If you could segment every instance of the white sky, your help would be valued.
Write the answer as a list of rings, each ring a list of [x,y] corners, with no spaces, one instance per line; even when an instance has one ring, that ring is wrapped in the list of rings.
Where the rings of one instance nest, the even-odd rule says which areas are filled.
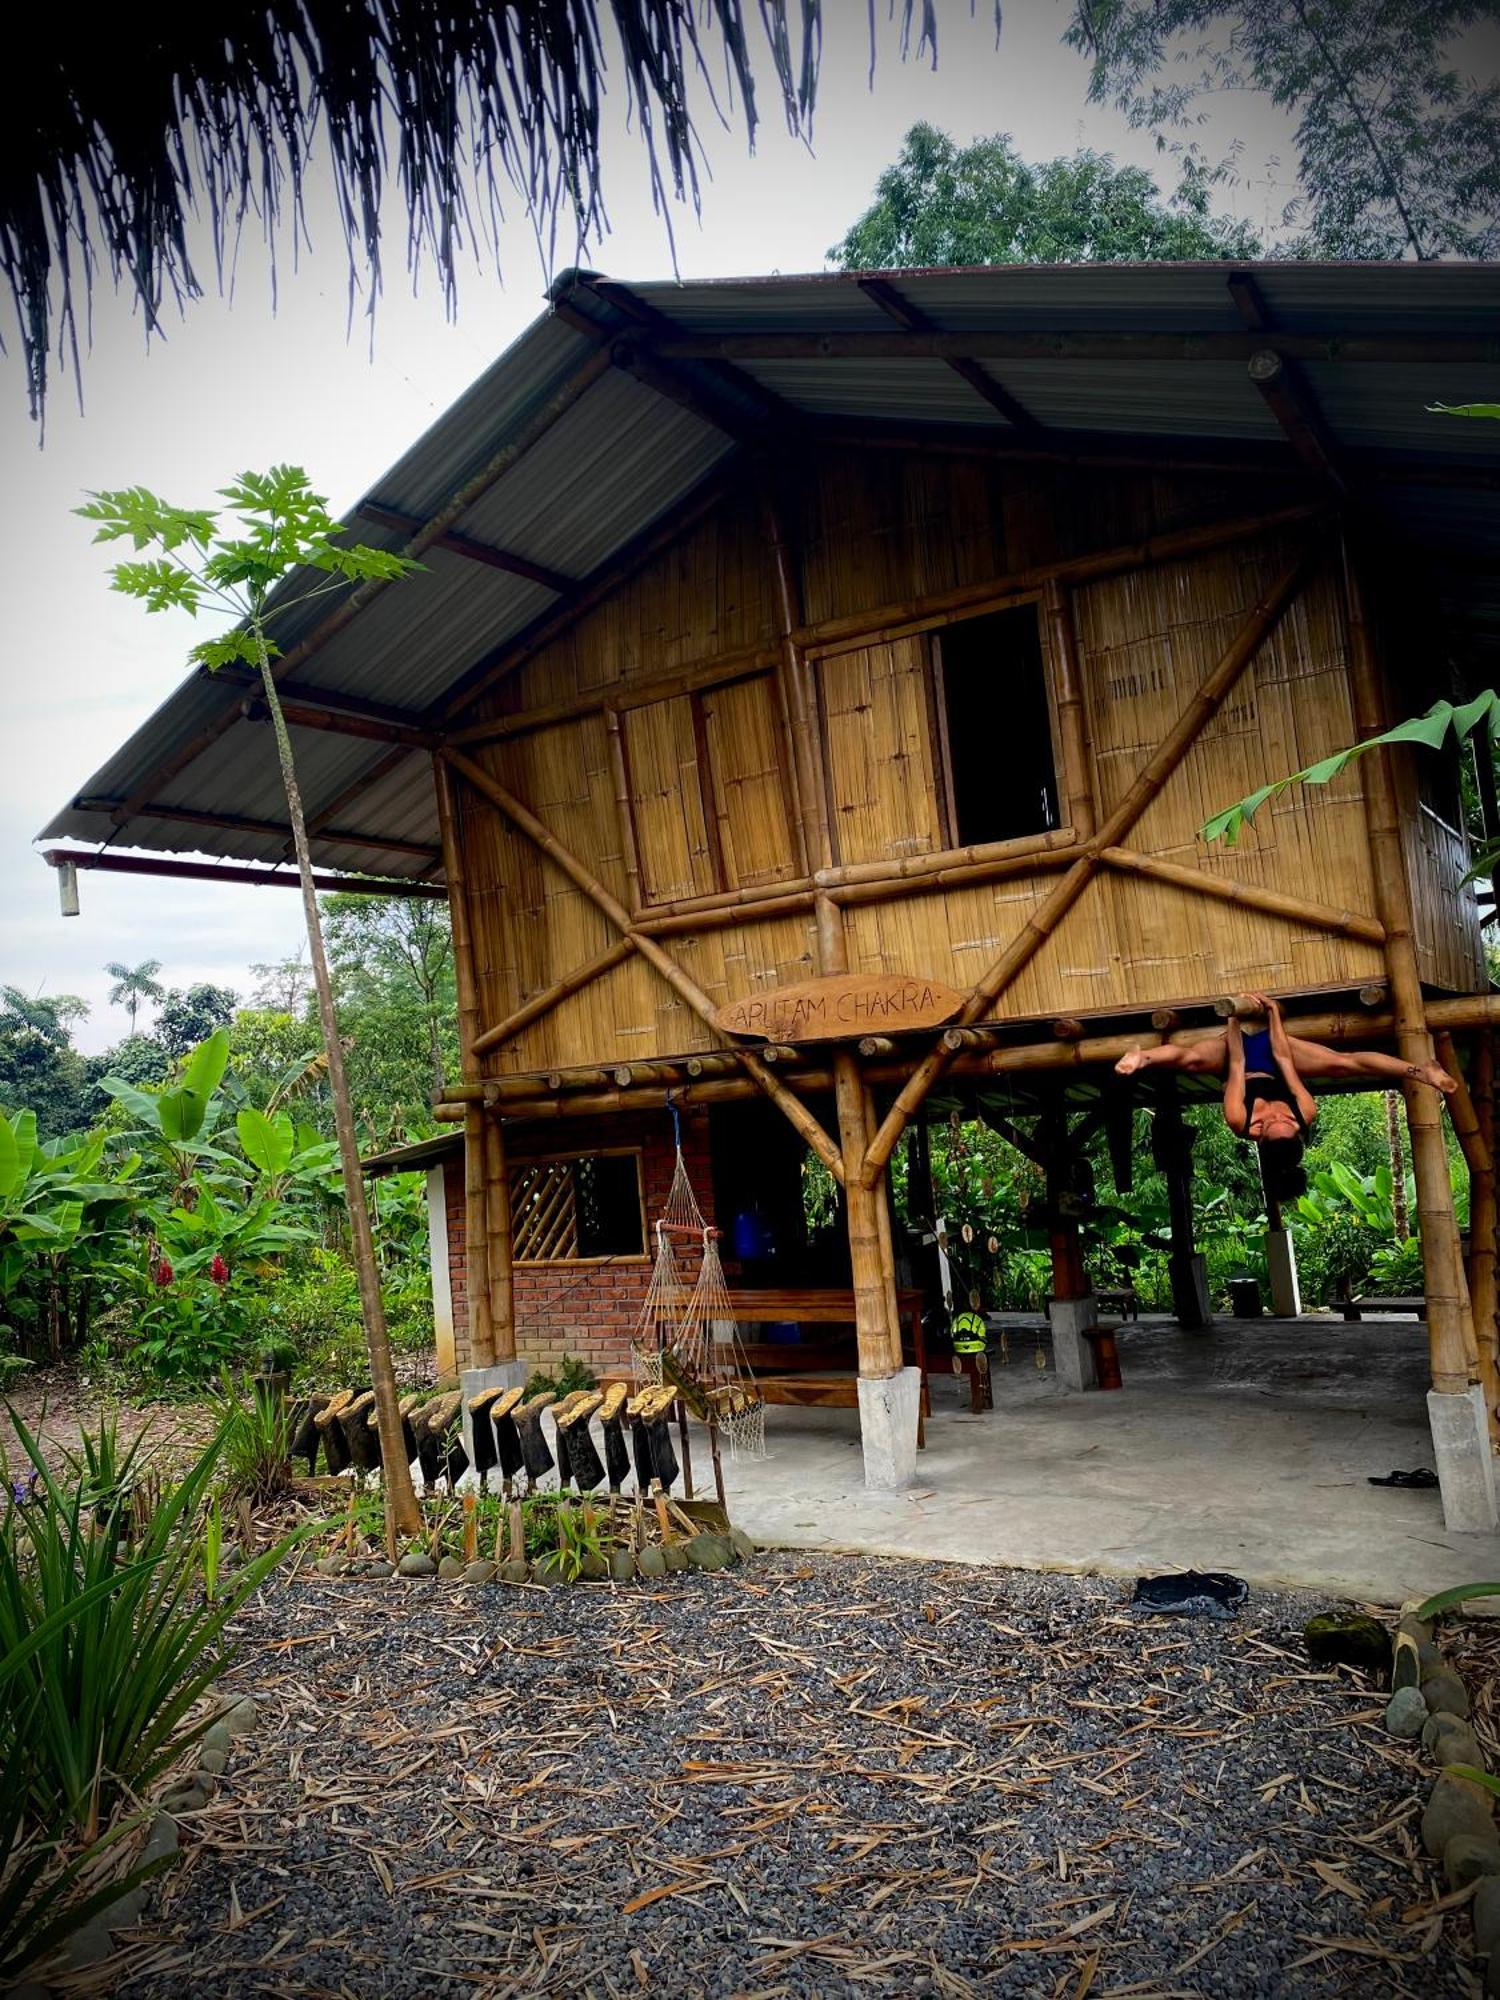
[[[247,241],[233,303],[208,295],[148,348],[128,301],[98,296],[81,415],[66,377],[54,379],[45,447],[38,451],[15,351],[0,360],[0,449],[6,469],[0,560],[6,635],[0,662],[6,781],[0,792],[0,984],[83,995],[94,1011],[75,1039],[92,1052],[126,1032],[125,1012],[107,1007],[106,960],[161,959],[167,985],[210,980],[249,995],[249,964],[289,956],[300,942],[300,912],[292,892],[83,874],[81,918],[59,918],[55,881],[30,844],[41,827],[180,679],[194,628],[112,595],[89,528],[70,514],[87,489],[143,484],[182,504],[204,504],[233,473],[287,459],[304,465],[339,510],[363,492],[541,309],[544,277],[523,217],[510,226],[503,281],[475,269],[463,277],[457,321],[449,324],[430,270],[415,298],[401,266],[405,215],[389,212],[386,292],[376,316],[373,359],[362,312],[347,338],[346,264],[340,231],[315,186],[308,203],[313,245],[296,272],[284,256],[274,317],[260,241]],[[910,123],[927,118],[965,144],[977,134],[1009,130],[1026,158],[1044,159],[1086,143],[1171,174],[1149,137],[1085,102],[1087,66],[1057,41],[1066,10],[1054,0],[1012,0],[997,50],[988,3],[944,6],[939,68],[900,62],[887,31],[872,92],[864,87],[864,0],[834,0],[826,7],[825,64],[811,155],[767,114],[755,157],[747,157],[743,131],[700,121],[715,178],[704,183],[702,220],[674,213],[678,268],[689,277],[814,270],[865,205]],[[581,260],[628,281],[671,276],[664,224],[651,211],[642,151],[615,101],[604,164],[613,233]],[[1233,99],[1234,129],[1208,127],[1210,150],[1240,137],[1249,181],[1220,202],[1268,229],[1290,193],[1287,127],[1263,100]]]

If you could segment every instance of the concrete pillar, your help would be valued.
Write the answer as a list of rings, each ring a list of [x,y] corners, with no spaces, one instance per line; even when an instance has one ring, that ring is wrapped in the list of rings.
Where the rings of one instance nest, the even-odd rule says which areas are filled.
[[[1269,1278],[1272,1315],[1278,1317],[1298,1317],[1302,1308],[1293,1234],[1284,1227],[1268,1229],[1265,1241]]]
[[[456,1373],[456,1352],[449,1254],[444,1164],[440,1163],[429,1169],[426,1178],[426,1193],[431,1293],[433,1306],[437,1376],[441,1378]]]
[[[460,1376],[460,1385],[463,1397],[461,1415],[464,1445],[472,1467],[474,1458],[473,1417],[469,1408],[470,1400],[484,1389],[523,1387],[530,1372],[529,1365],[519,1358],[463,1370]]]
[[[1058,1378],[1069,1391],[1080,1392],[1098,1387],[1093,1344],[1086,1337],[1087,1330],[1097,1324],[1097,1303],[1091,1294],[1081,1298],[1050,1300],[1048,1311],[1052,1332],[1054,1359]]]
[[[1454,1393],[1429,1390],[1427,1403],[1445,1526],[1454,1533],[1492,1533],[1497,1525],[1495,1475],[1482,1388],[1474,1383],[1465,1391]]]
[[[915,1480],[921,1373],[916,1367],[904,1367],[895,1374],[880,1378],[860,1377],[857,1383],[865,1484],[874,1491],[902,1491]]]

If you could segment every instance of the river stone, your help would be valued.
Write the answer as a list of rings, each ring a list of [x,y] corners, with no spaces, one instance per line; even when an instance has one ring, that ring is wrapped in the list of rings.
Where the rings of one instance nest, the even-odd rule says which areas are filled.
[[[227,1766],[228,1756],[226,1750],[210,1748],[200,1751],[198,1769],[213,1776],[222,1776]]]
[[[702,1534],[691,1539],[686,1546],[687,1561],[695,1568],[705,1571],[716,1571],[732,1565],[737,1561],[737,1554],[728,1535]]]
[[[664,1545],[662,1552],[667,1570],[671,1573],[683,1573],[689,1568],[689,1558],[687,1545],[681,1542],[674,1542]]]
[[[231,1746],[231,1732],[226,1722],[222,1718],[212,1723],[199,1740],[200,1751],[205,1750],[221,1751],[227,1754]]]
[[[437,1566],[437,1574],[440,1580],[454,1581],[463,1577],[466,1565],[458,1558],[451,1555],[443,1555]]]
[[[627,1548],[618,1548],[611,1552],[609,1560],[609,1570],[611,1578],[618,1583],[632,1579],[635,1574],[635,1560],[633,1552]]]
[[[529,1579],[530,1572],[528,1563],[523,1558],[513,1558],[503,1563],[498,1572],[499,1579],[510,1584],[525,1584]]]
[[[600,1554],[596,1554],[591,1551],[582,1556],[580,1564],[580,1575],[584,1580],[597,1581],[607,1579],[610,1573],[608,1561]]]
[[[1474,1930],[1475,1950],[1480,1954],[1500,1954],[1500,1876],[1487,1875],[1480,1880],[1471,1909]]]
[[[422,1551],[409,1551],[401,1556],[397,1565],[397,1574],[405,1578],[427,1578],[435,1575],[438,1569],[429,1555]]]
[[[649,1545],[640,1551],[637,1557],[637,1567],[641,1576],[645,1578],[661,1578],[667,1573],[667,1563],[662,1549],[655,1545]]]
[[[220,1717],[220,1722],[231,1738],[241,1737],[253,1734],[257,1728],[258,1714],[256,1703],[252,1697],[246,1696],[233,1702],[225,1708]]]
[[[1469,1725],[1461,1719],[1445,1712],[1440,1712],[1430,1717],[1422,1732],[1422,1743],[1434,1762],[1441,1766],[1468,1764],[1485,1769],[1483,1754]]]
[[[1451,1669],[1442,1668],[1423,1682],[1421,1690],[1430,1712],[1445,1712],[1465,1719],[1469,1713],[1469,1699],[1462,1681]]]
[[[370,1561],[366,1566],[364,1573],[372,1579],[385,1580],[396,1574],[396,1566],[385,1558],[378,1558]]]
[[[1385,1710],[1384,1725],[1389,1734],[1402,1740],[1413,1740],[1420,1736],[1429,1718],[1426,1703],[1419,1689],[1410,1685],[1397,1688]]]
[[[1421,1836],[1424,1849],[1433,1859],[1441,1858],[1449,1841],[1459,1834],[1470,1834],[1482,1839],[1494,1838],[1492,1802],[1487,1792],[1474,1783],[1445,1770],[1438,1777],[1421,1822]]]
[[[1309,1656],[1318,1664],[1341,1664],[1383,1673],[1388,1670],[1391,1659],[1391,1641],[1385,1627],[1369,1615],[1350,1612],[1326,1612],[1313,1616],[1304,1627],[1303,1638]]]
[[[756,1545],[749,1535],[739,1528],[732,1526],[729,1530],[729,1538],[741,1560],[749,1562],[757,1553]]]
[[[351,1560],[348,1555],[341,1551],[335,1551],[321,1558],[315,1566],[319,1574],[332,1577],[345,1575],[351,1567]]]
[[[463,1579],[466,1583],[478,1585],[487,1584],[495,1578],[498,1566],[492,1560],[480,1558],[466,1565],[463,1570]]]
[[[95,1917],[77,1930],[69,1937],[66,1949],[69,1962],[74,1969],[81,1969],[98,1963],[114,1954],[114,1946],[104,1916]]]
[[[179,1845],[179,1832],[176,1821],[169,1812],[163,1809],[157,1811],[153,1817],[142,1852],[142,1864],[150,1864],[178,1851]]]
[[[207,1806],[209,1799],[208,1776],[201,1776],[192,1783],[175,1787],[162,1799],[162,1811],[173,1816],[200,1811]]]
[[[1483,1877],[1500,1876],[1500,1842],[1492,1832],[1488,1837],[1460,1833],[1449,1840],[1444,1849],[1443,1858],[1444,1873],[1450,1890],[1460,1890]]]

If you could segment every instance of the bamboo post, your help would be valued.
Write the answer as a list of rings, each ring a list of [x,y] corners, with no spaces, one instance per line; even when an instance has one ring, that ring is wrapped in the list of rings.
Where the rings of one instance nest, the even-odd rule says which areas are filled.
[[[469,1325],[470,1367],[485,1368],[494,1364],[494,1349],[488,1232],[489,1221],[485,1150],[486,1112],[481,1104],[467,1106],[464,1119],[465,1227],[465,1270]]]
[[[1227,877],[1214,875],[1114,845],[1103,850],[1100,858],[1107,867],[1181,888],[1186,892],[1258,910],[1318,929],[1376,944],[1383,944],[1385,933],[1380,923],[1367,915]]]
[[[1064,820],[1082,842],[1095,832],[1095,807],[1087,720],[1071,594],[1065,583],[1054,577],[1043,588],[1043,605],[1048,624],[1057,691],[1057,718],[1061,753]]]
[[[1140,819],[1222,705],[1311,572],[1322,551],[1321,541],[1311,540],[1295,555],[1247,614],[1225,652],[1107,820],[971,991],[959,1016],[959,1025],[970,1025],[982,1017],[1052,935],[1094,877],[1104,850],[1118,846]],[[863,1173],[871,1177],[884,1166],[905,1124],[952,1060],[952,1050],[941,1039],[917,1066],[883,1122],[865,1157]]]
[[[804,870],[828,866],[832,859],[831,835],[816,732],[816,706],[810,695],[805,654],[797,636],[802,623],[803,606],[801,586],[787,532],[784,513],[776,494],[772,474],[761,466],[761,494],[774,564],[780,660],[776,675],[779,710],[785,718],[792,759],[790,773],[795,828]]]
[[[618,827],[628,888],[629,907],[634,911],[642,908],[641,872],[638,839],[630,786],[627,758],[620,713],[610,706],[604,712],[611,762]]]
[[[501,1121],[498,1112],[484,1111],[483,1117],[487,1271],[492,1363],[513,1362],[517,1356],[514,1301],[512,1223],[507,1165]]]
[[[472,1044],[472,1053],[477,1057],[516,1038],[525,1028],[544,1016],[561,1003],[630,957],[635,947],[631,940],[622,938],[584,965],[567,974],[523,1004],[503,1020],[477,1035]]]
[[[1475,1040],[1471,1085],[1464,1080],[1452,1035],[1441,1031],[1434,1037],[1438,1058],[1460,1084],[1449,1100],[1450,1115],[1465,1159],[1470,1185],[1470,1248],[1466,1276],[1470,1302],[1478,1378],[1484,1391],[1492,1442],[1500,1442],[1500,1375],[1497,1371],[1497,1305],[1496,1237],[1497,1215],[1494,1151],[1494,1078],[1493,1043],[1486,1033]]]
[[[1490,1531],[1497,1521],[1487,1416],[1471,1416],[1463,1407],[1469,1388],[1467,1349],[1473,1339],[1472,1322],[1467,1327],[1462,1262],[1440,1111],[1435,1093],[1418,1083],[1404,1084],[1423,1257],[1433,1395],[1429,1403],[1445,1521],[1453,1531]],[[1367,832],[1377,908],[1386,931],[1385,955],[1400,1057],[1411,1064],[1433,1061],[1419,972],[1393,762],[1387,746],[1370,750],[1361,761]],[[1344,552],[1345,599],[1349,624],[1351,682],[1357,729],[1363,739],[1379,733],[1385,723],[1380,678],[1358,573],[1346,544]]]

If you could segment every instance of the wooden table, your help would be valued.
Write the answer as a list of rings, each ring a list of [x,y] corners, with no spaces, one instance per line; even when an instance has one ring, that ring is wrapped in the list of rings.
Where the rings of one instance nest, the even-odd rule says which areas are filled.
[[[764,1401],[781,1405],[858,1408],[857,1348],[852,1338],[837,1342],[741,1342]],[[792,1322],[817,1325],[855,1325],[854,1295],[851,1289],[811,1288],[731,1289],[728,1298],[737,1323]],[[922,1293],[916,1288],[897,1290],[898,1313],[907,1326],[913,1362],[920,1374],[918,1446],[925,1449],[925,1420],[930,1414],[930,1395],[922,1321]]]
[[[1358,1322],[1365,1313],[1376,1318],[1399,1314],[1414,1314],[1425,1318],[1427,1307],[1425,1298],[1418,1296],[1362,1296],[1338,1301],[1345,1322]]]

